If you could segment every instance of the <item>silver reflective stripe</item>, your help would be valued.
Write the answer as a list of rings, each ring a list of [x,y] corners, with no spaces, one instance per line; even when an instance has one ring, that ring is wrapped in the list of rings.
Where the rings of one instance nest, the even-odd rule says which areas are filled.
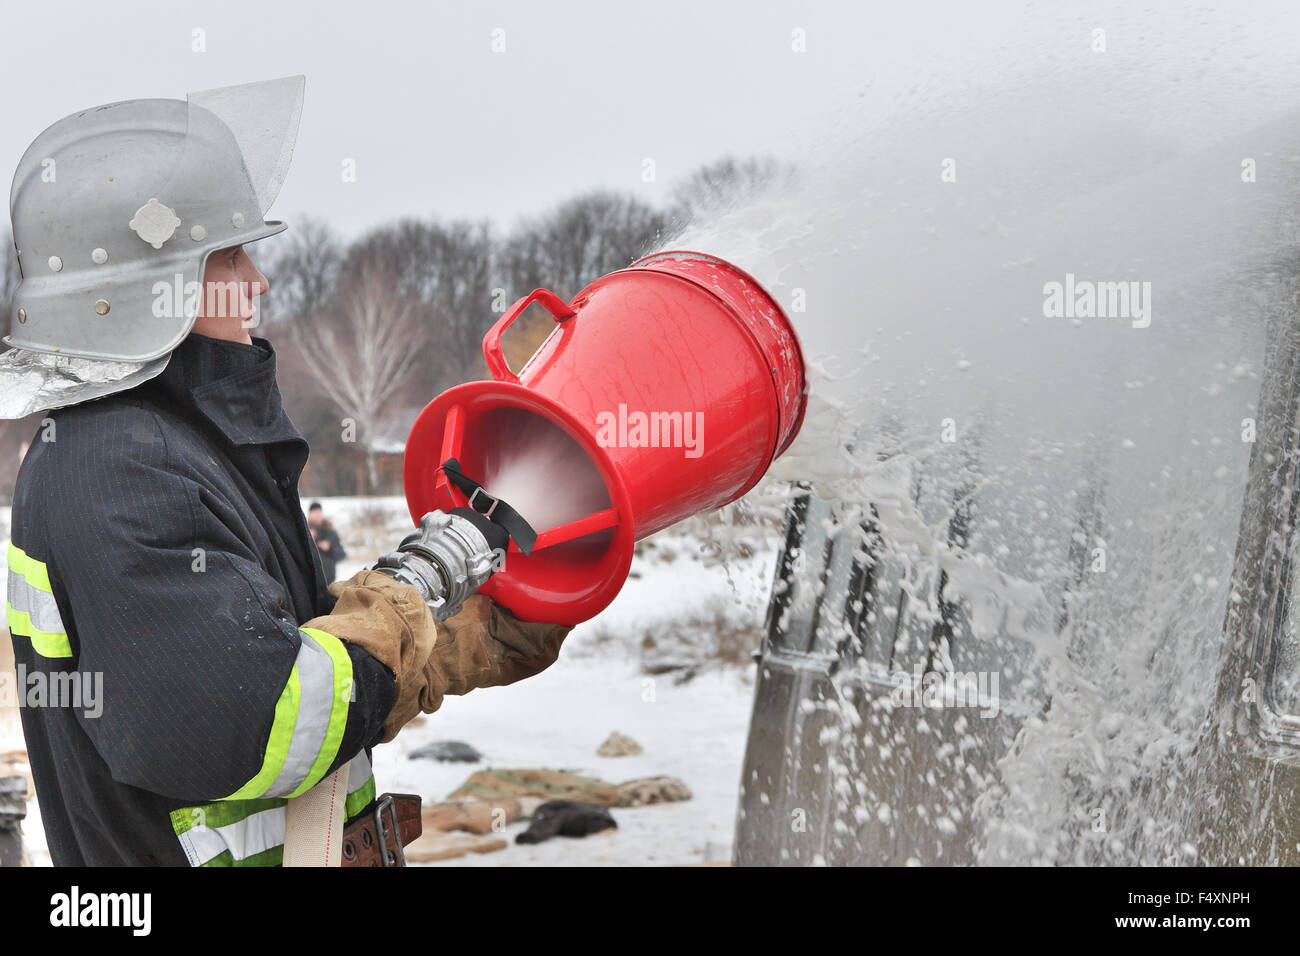
[[[300,630],[301,642],[297,658],[300,692],[297,716],[285,761],[278,775],[265,793],[264,797],[286,797],[306,780],[319,753],[328,729],[336,695],[336,685],[333,662],[327,651],[308,633]]]
[[[283,844],[286,824],[286,810],[283,805],[258,812],[236,822],[220,827],[196,826],[178,837],[191,866],[201,866],[229,850],[235,863]]]
[[[29,615],[32,626],[39,631],[49,633],[64,633],[65,629],[53,594],[39,589],[31,585],[23,575],[11,568],[8,572],[8,604],[14,611],[23,612]]]
[[[372,775],[372,767],[363,749],[349,763],[349,775],[347,791],[349,795],[362,788]]]

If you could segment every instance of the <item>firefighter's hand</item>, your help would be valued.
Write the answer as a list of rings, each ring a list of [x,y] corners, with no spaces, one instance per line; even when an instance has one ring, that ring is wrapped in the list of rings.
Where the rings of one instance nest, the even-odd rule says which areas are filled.
[[[372,570],[362,570],[346,581],[333,583],[328,590],[338,599],[331,614],[315,618],[301,626],[319,629],[363,648],[393,672],[396,685],[396,699],[383,728],[383,741],[391,740],[402,726],[419,711],[424,682],[424,670],[436,641],[436,626],[422,596],[414,587]]]
[[[466,599],[462,611],[442,622],[434,649],[423,670],[419,703],[420,709],[427,713],[437,711],[445,694],[462,695],[476,688],[509,684],[543,671],[557,659],[561,644],[571,630],[568,626],[523,622],[483,594]]]

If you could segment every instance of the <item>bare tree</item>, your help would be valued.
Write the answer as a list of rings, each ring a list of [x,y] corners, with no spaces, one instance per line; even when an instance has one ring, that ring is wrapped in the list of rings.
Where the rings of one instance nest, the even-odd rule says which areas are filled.
[[[548,287],[566,299],[573,296],[592,280],[608,272],[624,267],[640,256],[652,250],[662,234],[666,221],[664,213],[628,195],[597,190],[566,201],[547,214],[524,222],[508,241],[503,250],[501,267],[508,289],[515,298],[539,286]]]
[[[791,185],[797,172],[796,167],[766,155],[741,159],[727,157],[700,167],[674,188],[671,220],[679,228],[694,220],[741,205],[765,193]]]
[[[418,303],[423,346],[426,352],[423,364],[430,372],[424,387],[437,391],[464,378],[480,354],[482,335],[496,318],[492,311],[492,272],[496,245],[488,222],[457,221],[444,223],[411,219],[376,230],[352,245],[348,257],[357,261],[376,259],[391,265],[399,293]]]
[[[253,254],[270,283],[266,313],[269,323],[283,323],[302,318],[308,318],[329,303],[339,282],[344,255],[342,244],[330,226],[321,221],[309,218],[301,221],[283,239],[266,244],[264,253],[255,246]]]
[[[13,320],[13,298],[21,278],[19,263],[15,246],[10,233],[6,232],[0,240],[0,312],[4,317],[4,327],[8,328]]]
[[[295,337],[305,358],[307,371],[344,416],[354,422],[367,457],[368,494],[377,490],[376,444],[388,401],[405,387],[417,367],[420,353],[413,346],[419,333],[416,303],[398,293],[392,270],[384,263],[367,259],[339,292],[335,303],[318,310],[311,321],[296,323]]]

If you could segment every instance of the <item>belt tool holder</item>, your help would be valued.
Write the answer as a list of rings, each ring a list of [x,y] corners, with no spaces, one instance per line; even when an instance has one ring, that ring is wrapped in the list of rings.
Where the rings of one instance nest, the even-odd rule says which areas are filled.
[[[392,795],[386,794],[378,799],[373,814],[383,867],[406,867],[406,861]],[[384,817],[386,811],[391,821],[391,827],[386,825]]]

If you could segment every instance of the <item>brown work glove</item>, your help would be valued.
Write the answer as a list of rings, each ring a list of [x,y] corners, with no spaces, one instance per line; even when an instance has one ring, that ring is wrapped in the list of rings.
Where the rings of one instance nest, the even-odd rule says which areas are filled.
[[[419,699],[419,709],[431,714],[439,708],[445,695],[463,695],[476,688],[506,685],[541,672],[557,659],[561,644],[572,628],[564,625],[531,623],[518,620],[507,610],[483,595],[475,595],[467,599],[460,613],[442,622],[434,649],[423,670]]]
[[[393,672],[397,691],[393,707],[383,726],[383,742],[391,740],[400,728],[419,711],[424,682],[424,669],[434,647],[437,633],[432,614],[415,588],[378,571],[362,570],[346,581],[330,585],[329,590],[338,600],[332,613],[309,620],[302,627],[317,628],[347,642],[360,646]]]

